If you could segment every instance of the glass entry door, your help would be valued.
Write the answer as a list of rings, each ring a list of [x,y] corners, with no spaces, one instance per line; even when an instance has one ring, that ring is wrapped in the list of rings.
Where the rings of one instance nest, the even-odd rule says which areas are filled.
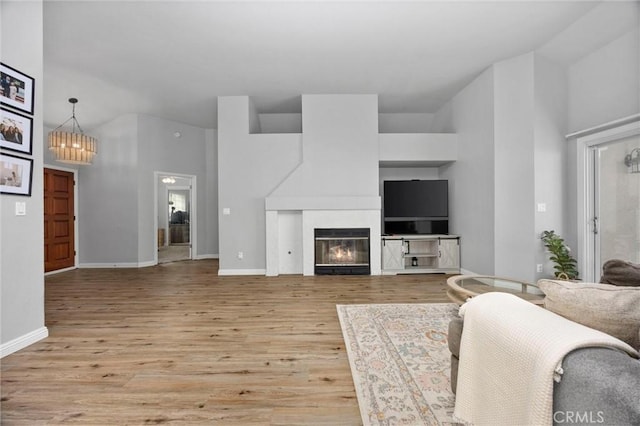
[[[640,174],[635,155],[639,152],[633,150],[640,147],[640,136],[636,135],[592,147],[592,191],[590,203],[590,226],[592,234],[592,245],[594,263],[592,272],[595,281],[599,281],[603,264],[610,259],[620,259],[640,264]]]

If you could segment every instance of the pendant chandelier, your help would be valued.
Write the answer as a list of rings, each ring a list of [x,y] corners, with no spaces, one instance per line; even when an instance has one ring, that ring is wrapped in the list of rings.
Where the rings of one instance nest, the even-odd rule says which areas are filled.
[[[91,136],[85,135],[75,116],[75,104],[79,101],[75,97],[68,100],[72,105],[72,117],[67,120],[62,124],[48,134],[48,146],[55,156],[56,160],[63,163],[85,165],[90,165],[97,152],[97,140]],[[60,129],[71,120],[72,126],[71,131]]]

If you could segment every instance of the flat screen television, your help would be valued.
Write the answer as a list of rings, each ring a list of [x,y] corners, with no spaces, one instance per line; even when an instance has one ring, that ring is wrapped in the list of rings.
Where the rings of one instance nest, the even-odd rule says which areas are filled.
[[[384,181],[384,216],[385,234],[448,234],[448,180],[397,180],[397,181]]]

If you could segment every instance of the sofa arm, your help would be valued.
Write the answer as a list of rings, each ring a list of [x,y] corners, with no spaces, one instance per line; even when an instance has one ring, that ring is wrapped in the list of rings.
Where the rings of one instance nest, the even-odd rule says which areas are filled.
[[[448,328],[448,347],[451,354],[451,360],[450,383],[452,391],[455,395],[457,388],[457,376],[459,361],[460,345],[463,327],[463,318],[455,318],[450,321]]]
[[[567,425],[607,424],[626,425],[637,424],[640,420],[640,361],[620,351],[610,348],[591,347],[576,350],[567,355],[562,362],[564,372],[559,383],[554,383],[553,425]]]
[[[448,326],[448,346],[449,350],[454,356],[459,357],[460,351],[460,346],[463,327],[463,318],[453,318],[450,322]]]

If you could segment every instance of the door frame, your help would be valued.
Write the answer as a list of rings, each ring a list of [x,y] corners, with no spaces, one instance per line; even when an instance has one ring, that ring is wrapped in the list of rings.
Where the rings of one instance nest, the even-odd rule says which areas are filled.
[[[588,282],[598,282],[600,277],[596,263],[596,253],[598,249],[594,236],[592,220],[594,212],[594,199],[596,191],[596,173],[594,152],[598,146],[607,144],[625,138],[640,135],[640,115],[632,117],[634,121],[623,124],[601,126],[602,130],[595,129],[586,135],[577,137],[577,206],[577,258],[581,271],[582,280]]]
[[[64,172],[73,173],[74,184],[73,188],[74,206],[74,249],[75,253],[74,258],[74,266],[43,273],[46,276],[76,269],[79,267],[79,224],[80,218],[78,212],[78,190],[79,186],[78,173],[78,169],[75,169],[66,167],[62,167],[58,165],[43,164],[43,168],[62,171]]]
[[[197,259],[197,179],[196,175],[191,175],[187,174],[163,171],[154,171],[154,216],[153,220],[154,226],[153,249],[154,257],[153,264],[158,266],[158,217],[159,213],[158,206],[158,194],[162,176],[174,176],[190,180],[190,196],[191,210],[189,215],[190,219],[190,225],[189,229],[190,233],[190,259]]]

